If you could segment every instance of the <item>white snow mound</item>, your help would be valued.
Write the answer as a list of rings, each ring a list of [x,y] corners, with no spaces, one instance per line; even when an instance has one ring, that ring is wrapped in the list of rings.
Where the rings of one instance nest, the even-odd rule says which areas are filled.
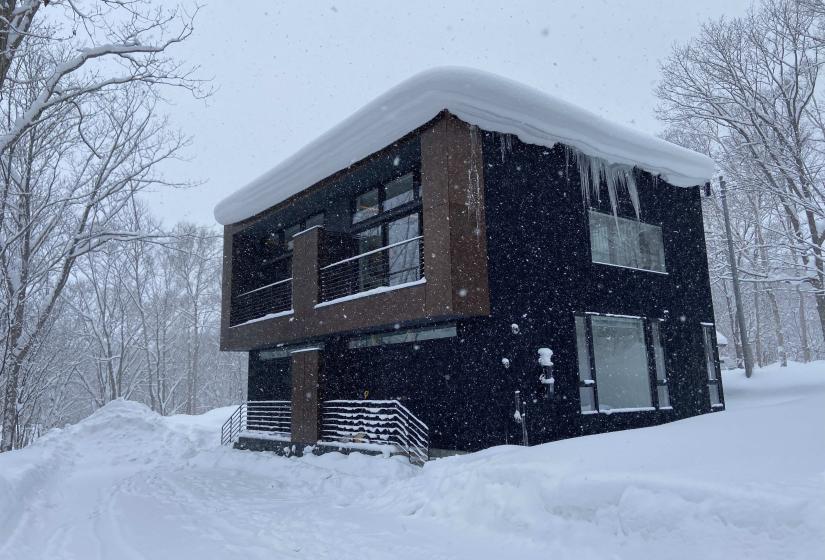
[[[503,446],[468,455],[433,461],[420,470],[401,459],[332,454],[296,459],[220,447],[218,429],[233,408],[220,409],[200,416],[160,417],[141,405],[116,400],[76,426],[51,432],[24,450],[0,454],[0,560],[150,558],[154,559],[295,558],[332,559],[511,558],[644,559],[724,560],[739,558],[790,560],[821,558],[825,543],[825,362],[760,369],[747,381],[741,371],[725,372],[726,411],[651,428],[584,437],[529,448]]]
[[[513,134],[526,143],[551,147],[557,143],[573,146],[587,155],[601,158],[610,163],[637,166],[677,186],[689,187],[702,184],[710,179],[714,171],[714,162],[705,156],[608,120],[572,104],[520,83],[482,71],[459,67],[441,67],[419,73],[388,91],[254,181],[222,200],[215,208],[215,219],[222,224],[231,224],[251,217],[387,146],[433,118],[445,109],[465,121],[485,130]]]

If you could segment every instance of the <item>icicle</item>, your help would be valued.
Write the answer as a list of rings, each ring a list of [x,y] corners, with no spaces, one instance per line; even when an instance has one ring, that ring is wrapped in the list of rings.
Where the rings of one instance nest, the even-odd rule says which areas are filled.
[[[569,148],[575,152],[577,166],[580,178],[583,201],[586,206],[590,206],[591,198],[595,198],[596,202],[600,202],[601,184],[603,180],[607,189],[612,212],[617,217],[618,207],[618,190],[621,186],[627,190],[637,218],[640,219],[640,208],[637,184],[633,167],[620,164],[608,164],[604,159],[589,156],[574,148]]]
[[[477,238],[480,234],[481,212],[482,201],[481,184],[481,173],[479,167],[482,158],[481,154],[480,135],[478,127],[474,125],[470,125],[470,164],[468,170],[468,187],[466,204],[470,213],[474,215],[476,223],[475,232]]]
[[[513,149],[512,142],[512,135],[504,133],[499,135],[499,140],[501,156],[502,164],[505,160],[507,155],[511,153]]]

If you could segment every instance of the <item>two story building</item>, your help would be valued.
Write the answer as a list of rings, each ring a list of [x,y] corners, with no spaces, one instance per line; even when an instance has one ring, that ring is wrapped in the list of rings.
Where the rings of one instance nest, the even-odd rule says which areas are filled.
[[[415,447],[420,456],[475,450],[501,444],[536,444],[575,436],[658,424],[724,408],[702,220],[701,191],[715,169],[707,157],[613,123],[523,85],[471,69],[442,68],[422,73],[394,88],[217,206],[215,216],[225,228],[221,349],[249,352],[248,400],[224,428],[224,440],[252,448],[278,448],[290,444],[374,449],[378,446]]]

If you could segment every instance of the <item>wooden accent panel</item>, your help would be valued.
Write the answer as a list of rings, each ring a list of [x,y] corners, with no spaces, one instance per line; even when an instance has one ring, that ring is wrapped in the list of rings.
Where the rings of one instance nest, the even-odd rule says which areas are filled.
[[[305,350],[291,354],[292,382],[292,390],[291,401],[292,405],[291,428],[291,438],[293,442],[313,445],[319,440],[320,432],[320,406],[319,391],[321,358],[319,350]]]
[[[448,154],[449,149],[447,119],[443,117],[431,127],[421,133],[421,183],[422,189],[424,274],[427,279],[426,295],[428,316],[436,316],[452,313],[450,258],[450,236]]]
[[[312,315],[315,306],[318,302],[319,292],[319,261],[320,245],[323,239],[323,229],[319,227],[314,227],[294,237],[294,247],[292,261],[292,269],[293,283],[292,287],[293,309],[298,317]]]
[[[448,154],[449,208],[450,256],[452,309],[458,314],[468,316],[486,315],[490,313],[485,219],[483,165],[480,129],[451,116],[445,119],[447,132]]]
[[[224,226],[223,243],[222,274],[221,287],[222,291],[221,304],[221,331],[220,350],[226,350],[230,348],[224,346],[225,333],[229,331],[231,307],[232,281],[233,230],[231,226]]]
[[[484,211],[483,163],[478,129],[446,113],[420,132],[423,199],[424,271],[426,283],[318,307],[318,264],[324,236],[323,228],[312,228],[294,237],[293,268],[293,314],[229,328],[232,266],[232,235],[244,226],[237,224],[225,227],[221,350],[248,350],[323,336],[403,323],[489,314],[489,298]]]

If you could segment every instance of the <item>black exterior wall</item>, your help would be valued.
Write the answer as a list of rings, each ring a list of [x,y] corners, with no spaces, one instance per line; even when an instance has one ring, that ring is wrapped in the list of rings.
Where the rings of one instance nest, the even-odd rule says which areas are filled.
[[[521,442],[520,428],[513,419],[515,390],[520,390],[526,399],[530,444],[575,436],[656,424],[710,411],[700,322],[713,322],[699,188],[677,188],[639,173],[641,220],[662,225],[668,275],[591,263],[587,216],[574,157],[561,144],[551,149],[484,132],[483,137],[485,204],[491,316],[457,320],[457,337],[349,350],[346,335],[324,339],[322,399],[364,399],[398,399],[430,426],[431,448],[473,451],[494,445]],[[672,410],[580,415],[574,315],[585,312],[619,314],[662,319]],[[556,398],[545,399],[538,383],[537,348],[548,347],[554,351]],[[503,367],[502,358],[510,360],[510,368]]]

